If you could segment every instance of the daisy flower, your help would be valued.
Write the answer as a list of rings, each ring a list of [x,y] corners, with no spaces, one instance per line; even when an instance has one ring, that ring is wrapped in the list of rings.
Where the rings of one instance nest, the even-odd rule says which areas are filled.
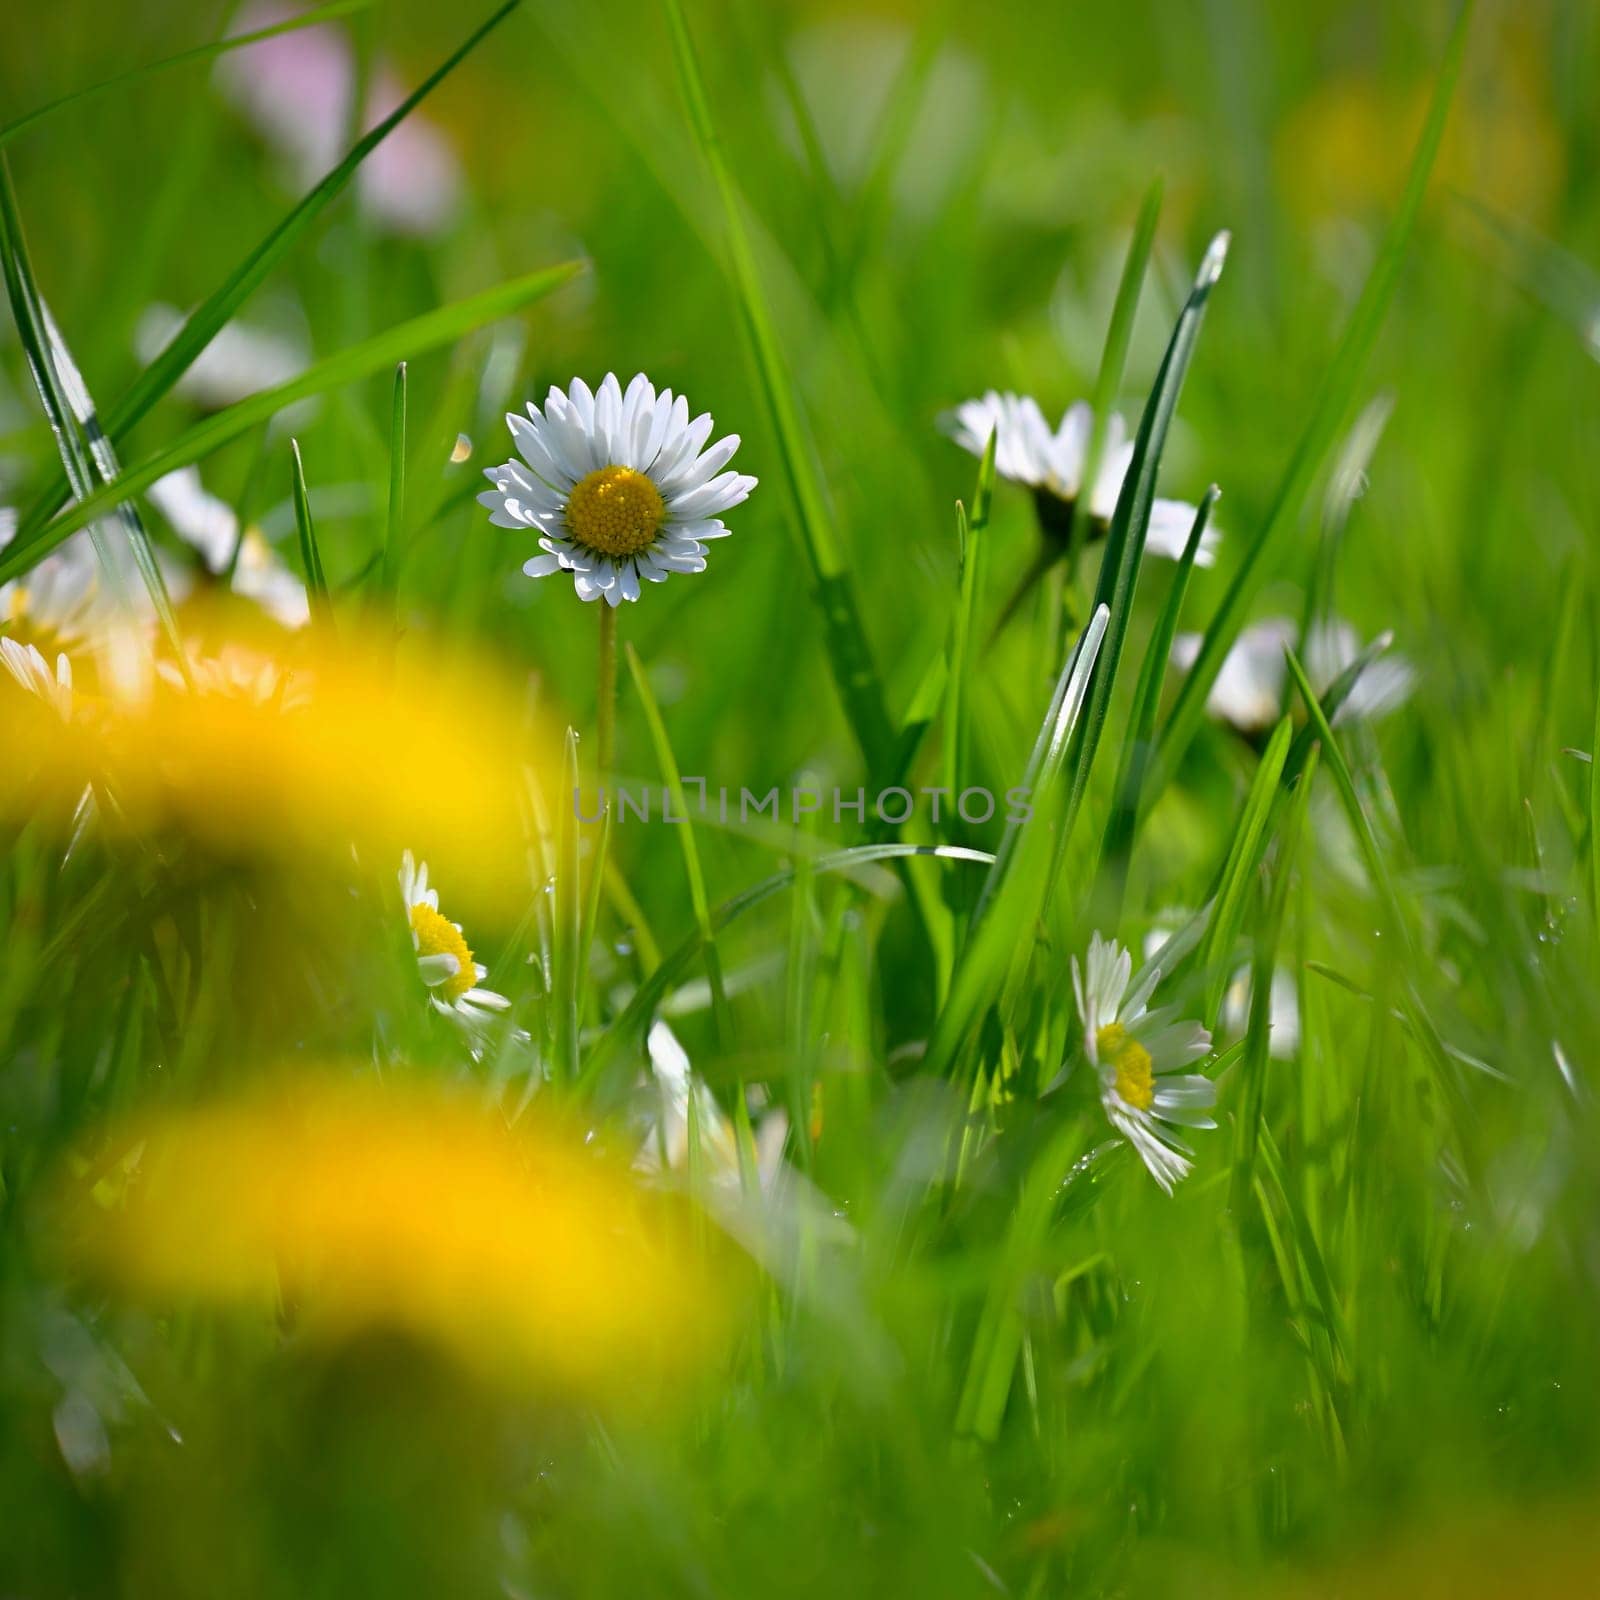
[[[309,620],[309,601],[304,585],[255,527],[246,529],[241,540],[237,513],[223,500],[205,489],[197,468],[191,466],[169,473],[150,486],[147,496],[177,533],[199,555],[209,575],[220,579],[233,561],[231,587],[234,593],[256,604],[275,621],[288,629],[302,628]],[[173,586],[181,597],[189,588],[189,574],[181,574]]]
[[[54,671],[38,648],[31,644],[24,645],[11,638],[0,638],[0,661],[20,686],[53,707],[63,721],[70,721],[73,708],[73,686],[71,662],[65,653],[57,654]]]
[[[656,1092],[645,1136],[634,1162],[637,1169],[650,1174],[687,1170],[690,1160],[691,1099],[699,1157],[713,1185],[727,1189],[739,1187],[741,1177],[736,1130],[707,1084],[693,1071],[688,1054],[665,1020],[656,1019],[647,1034],[647,1049]],[[787,1114],[779,1107],[763,1118],[754,1134],[756,1171],[761,1188],[770,1192],[780,1175],[788,1124]]]
[[[992,391],[959,405],[947,421],[954,442],[981,459],[992,433],[996,441],[996,472],[1002,477],[1032,490],[1041,527],[1046,534],[1063,540],[1069,531],[1076,502],[1083,493],[1093,416],[1091,405],[1081,400],[1067,409],[1059,426],[1052,431],[1033,398]],[[1107,419],[1100,464],[1086,505],[1090,538],[1105,536],[1135,450],[1122,414],[1114,412]],[[1146,548],[1147,552],[1175,560],[1181,557],[1196,515],[1195,505],[1157,498],[1152,502]],[[1196,565],[1212,566],[1221,533],[1208,525],[1196,555]]]
[[[1113,1128],[1131,1144],[1151,1174],[1167,1193],[1192,1169],[1191,1151],[1174,1128],[1214,1128],[1215,1084],[1200,1074],[1181,1074],[1181,1070],[1210,1051],[1210,1033],[1198,1023],[1178,1021],[1175,1008],[1146,1009],[1161,974],[1160,966],[1149,964],[1133,982],[1131,955],[1119,944],[1094,935],[1082,971],[1075,956],[1071,962],[1074,990],[1084,1029],[1084,1048],[1097,1077],[1102,1107]]]
[[[477,496],[497,527],[536,531],[541,553],[524,563],[523,573],[538,578],[569,570],[582,601],[603,597],[612,607],[639,597],[641,580],[660,583],[672,572],[695,573],[705,570],[705,542],[728,535],[720,516],[746,499],[758,480],[724,469],[741,441],[732,434],[705,448],[714,424],[708,413],[691,420],[685,399],[655,388],[641,373],[622,391],[615,374],[608,374],[595,392],[576,378],[565,392],[553,386],[542,409],[530,402],[527,417],[510,413],[506,419],[521,458],[484,471],[494,488]]]
[[[1242,630],[1223,662],[1207,698],[1207,713],[1243,733],[1261,733],[1280,717],[1286,673],[1285,648],[1297,644],[1299,625],[1285,616],[1268,617]],[[1398,654],[1371,662],[1358,678],[1333,719],[1335,724],[1382,717],[1408,699],[1416,679],[1413,667]],[[1364,645],[1349,623],[1336,619],[1313,625],[1306,638],[1303,658],[1308,677],[1320,696],[1360,655]],[[1181,634],[1173,641],[1172,663],[1186,672],[1198,657],[1202,641],[1200,634]]]
[[[498,1016],[509,1009],[511,1002],[502,994],[478,986],[488,970],[476,962],[459,925],[449,921],[439,912],[437,891],[429,887],[427,862],[417,863],[409,850],[403,856],[399,879],[420,975],[429,992],[429,1002],[438,1012],[464,1028],[476,1049]]]
[[[94,628],[98,613],[106,609],[99,583],[99,564],[87,530],[79,531],[37,562],[26,574],[0,585],[0,625],[10,625],[32,636],[71,645],[83,640]],[[10,508],[0,506],[0,548],[6,547],[16,535],[17,513]]]

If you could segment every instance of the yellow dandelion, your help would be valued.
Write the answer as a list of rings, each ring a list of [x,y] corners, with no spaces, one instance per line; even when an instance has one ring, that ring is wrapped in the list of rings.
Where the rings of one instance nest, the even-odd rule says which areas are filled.
[[[376,1328],[398,1329],[483,1373],[626,1403],[653,1380],[677,1378],[715,1358],[731,1325],[728,1262],[713,1263],[667,1198],[644,1191],[622,1168],[550,1126],[512,1129],[468,1102],[436,1091],[317,1081],[271,1095],[172,1114],[115,1129],[96,1168],[127,1173],[117,1192],[72,1193],[66,1241],[74,1258],[123,1292],[149,1301],[287,1309],[309,1337],[339,1340]]]

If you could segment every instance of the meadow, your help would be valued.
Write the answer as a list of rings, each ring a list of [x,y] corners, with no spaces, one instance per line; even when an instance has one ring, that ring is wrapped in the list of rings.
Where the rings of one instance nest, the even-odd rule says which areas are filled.
[[[958,6],[947,0],[339,0],[326,6],[63,0],[0,21],[0,1593],[9,1596],[1478,1596],[1600,1593],[1600,451],[1600,11],[1588,0]]]

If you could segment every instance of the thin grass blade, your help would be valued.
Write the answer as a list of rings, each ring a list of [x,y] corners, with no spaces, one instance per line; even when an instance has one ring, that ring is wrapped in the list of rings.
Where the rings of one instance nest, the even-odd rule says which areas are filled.
[[[1463,59],[1473,2],[1462,0],[1436,82],[1428,116],[1414,153],[1402,198],[1333,359],[1323,377],[1311,415],[1293,453],[1261,531],[1250,546],[1206,632],[1199,655],[1184,682],[1162,734],[1159,763],[1150,780],[1160,792],[1200,725],[1206,698],[1251,603],[1268,577],[1267,556],[1297,519],[1318,468],[1354,398],[1364,367],[1395,291],[1442,137]]]
[[[28,569],[71,533],[106,514],[115,505],[171,471],[197,462],[260,422],[300,400],[361,379],[396,362],[454,340],[469,329],[508,316],[555,290],[582,270],[583,264],[576,261],[538,272],[420,316],[319,362],[293,380],[245,399],[194,426],[170,444],[124,472],[109,485],[53,519],[25,547],[20,535],[0,553],[0,583]]]
[[[450,74],[470,52],[522,2],[506,0],[390,114],[354,144],[347,153],[190,316],[168,344],[105,416],[105,433],[116,443],[172,388],[232,316],[294,246],[312,222],[344,190],[363,161]],[[48,484],[23,519],[14,544],[27,548],[67,498],[68,486],[64,477]]]
[[[273,37],[331,21],[369,7],[374,0],[336,0],[250,32],[225,37],[125,71],[59,97],[0,127],[0,148],[54,114],[119,88],[126,88],[180,66],[201,62]]]

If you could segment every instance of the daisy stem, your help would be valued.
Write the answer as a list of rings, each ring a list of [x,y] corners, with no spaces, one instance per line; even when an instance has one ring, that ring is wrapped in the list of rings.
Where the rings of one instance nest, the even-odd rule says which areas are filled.
[[[616,633],[616,609],[603,598],[596,603],[600,614],[597,684],[596,741],[597,775],[602,784],[609,777],[613,763],[617,668]]]

